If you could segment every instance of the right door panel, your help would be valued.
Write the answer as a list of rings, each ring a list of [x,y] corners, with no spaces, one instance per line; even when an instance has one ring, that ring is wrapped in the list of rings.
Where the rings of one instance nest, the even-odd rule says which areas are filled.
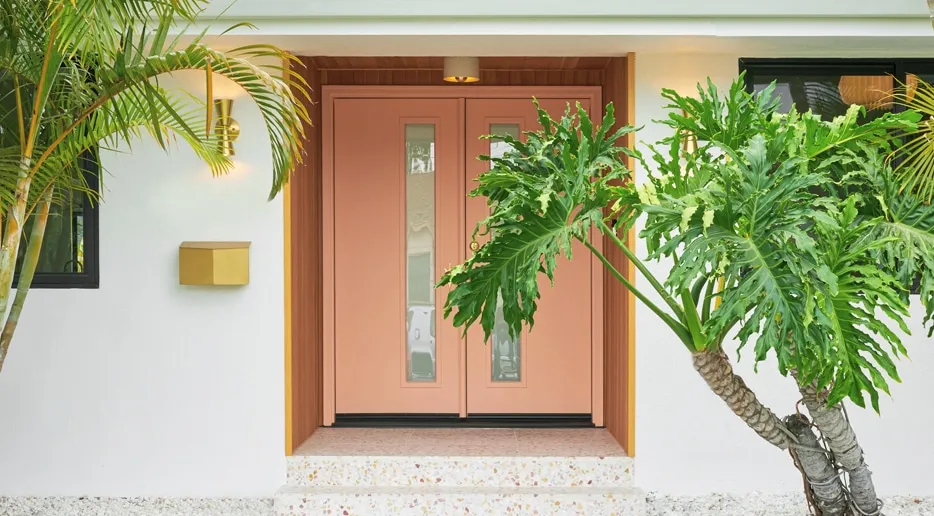
[[[484,343],[482,328],[472,328],[467,334],[467,412],[472,415],[493,414],[592,414],[592,284],[592,262],[589,251],[580,242],[573,245],[574,260],[559,259],[553,288],[545,277],[540,278],[541,295],[533,331],[524,330],[518,340],[510,338],[503,322],[498,323],[490,342]],[[477,176],[489,168],[489,163],[475,158],[482,154],[500,154],[506,150],[505,142],[478,138],[486,134],[509,134],[515,136],[527,131],[540,129],[534,104],[528,99],[468,99],[466,103],[466,191],[472,191]],[[485,198],[467,198],[466,215],[466,242],[468,251],[473,228],[488,212]],[[574,106],[578,99],[541,99],[539,104],[555,118],[560,118],[568,104]],[[582,107],[590,112],[589,101],[580,100]]]

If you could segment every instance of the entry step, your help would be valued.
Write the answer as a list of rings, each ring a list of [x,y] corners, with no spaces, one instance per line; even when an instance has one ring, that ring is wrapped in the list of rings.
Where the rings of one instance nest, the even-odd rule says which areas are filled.
[[[393,486],[426,487],[565,487],[618,488],[633,486],[634,462],[604,429],[559,429],[537,430],[481,429],[323,429],[319,430],[287,460],[287,485],[317,487]]]
[[[429,456],[415,457],[387,456],[308,456],[288,458],[287,484],[291,486],[329,487],[336,486],[427,486],[450,487],[631,487],[633,482],[633,460],[628,457],[446,457]]]
[[[328,514],[347,516],[446,515],[460,514],[483,515],[594,516],[644,516],[646,512],[646,500],[643,491],[634,488],[554,487],[432,487],[377,487],[373,486],[341,487],[284,486],[277,492],[274,505],[276,516],[306,516]]]

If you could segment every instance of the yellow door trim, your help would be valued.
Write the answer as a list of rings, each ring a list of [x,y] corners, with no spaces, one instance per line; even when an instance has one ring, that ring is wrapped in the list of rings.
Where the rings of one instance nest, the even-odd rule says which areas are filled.
[[[291,193],[290,188],[287,183],[282,191],[283,196],[284,256],[284,326],[285,402],[285,456],[291,456],[294,450],[293,443],[292,385],[292,261],[291,257],[292,253],[291,230],[292,225],[291,214]]]

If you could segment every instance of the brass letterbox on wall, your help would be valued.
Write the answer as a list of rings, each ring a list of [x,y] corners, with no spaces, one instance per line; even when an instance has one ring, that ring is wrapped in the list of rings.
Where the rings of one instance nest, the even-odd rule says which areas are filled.
[[[249,254],[250,242],[183,242],[179,248],[179,280],[181,285],[245,285],[249,283]]]

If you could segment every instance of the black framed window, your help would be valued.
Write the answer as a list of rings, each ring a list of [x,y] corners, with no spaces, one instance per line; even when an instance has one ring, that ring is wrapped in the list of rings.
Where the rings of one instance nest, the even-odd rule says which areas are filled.
[[[59,191],[58,201],[51,207],[35,276],[30,288],[99,288],[99,203],[83,191]],[[87,189],[99,192],[99,167],[96,160],[87,155],[81,161]],[[18,283],[20,269],[32,226],[34,217],[30,217],[26,223],[19,251],[14,286]]]
[[[740,72],[745,72],[746,89],[751,92],[761,90],[772,82],[776,81],[776,94],[782,98],[782,111],[787,112],[793,104],[801,113],[809,109],[827,119],[844,114],[850,103],[864,106],[867,112],[863,120],[871,120],[887,112],[902,111],[902,107],[894,104],[887,96],[901,84],[911,85],[914,80],[919,77],[927,82],[934,81],[934,59],[826,58],[740,58],[739,63]]]

